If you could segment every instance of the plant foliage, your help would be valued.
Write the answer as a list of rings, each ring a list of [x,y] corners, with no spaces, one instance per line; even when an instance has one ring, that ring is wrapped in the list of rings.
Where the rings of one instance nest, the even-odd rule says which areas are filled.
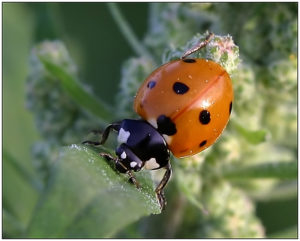
[[[13,171],[4,177],[5,183],[14,175],[24,181],[37,198],[33,208],[29,208],[30,219],[25,221],[14,210],[18,210],[15,195],[7,190],[4,199],[16,201],[5,201],[3,213],[3,228],[6,237],[21,238],[162,238],[260,238],[268,235],[255,209],[259,200],[280,196],[284,199],[296,197],[297,161],[297,3],[149,3],[149,23],[143,39],[138,40],[116,3],[108,3],[107,7],[136,56],[126,60],[121,67],[121,81],[115,95],[116,105],[110,106],[84,83],[79,75],[77,65],[68,52],[68,45],[61,40],[40,42],[34,46],[29,58],[30,68],[26,84],[26,105],[33,115],[41,139],[33,144],[32,153],[33,163],[38,176],[33,178],[8,151],[4,151],[5,167],[11,165]],[[94,148],[78,144],[85,138],[96,139],[100,137],[88,135],[90,130],[103,128],[105,124],[124,118],[138,118],[132,107],[134,95],[142,82],[155,68],[182,55],[184,51],[204,39],[208,34],[207,29],[216,35],[206,47],[193,55],[197,57],[211,59],[222,65],[231,74],[235,96],[231,119],[227,128],[215,145],[195,156],[182,159],[172,158],[174,174],[167,189],[168,209],[161,213],[154,191],[155,184],[161,176],[159,172],[152,175],[146,171],[135,174],[142,187],[138,189],[128,181],[128,176],[116,172],[113,165],[99,155],[103,151],[113,154],[116,144],[114,138],[109,139],[106,147]],[[279,229],[278,236],[296,237],[295,228],[289,226],[288,231]]]

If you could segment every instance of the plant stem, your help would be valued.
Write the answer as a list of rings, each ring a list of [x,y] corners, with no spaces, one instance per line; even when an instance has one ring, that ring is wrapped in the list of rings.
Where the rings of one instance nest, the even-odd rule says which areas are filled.
[[[173,212],[171,213],[166,226],[164,234],[164,238],[171,239],[169,238],[174,238],[179,227],[183,220],[184,210],[184,209],[186,205],[186,201],[185,196],[181,193],[179,193],[179,195],[176,200],[174,207]]]
[[[267,236],[267,238],[274,239],[281,239],[279,238],[286,239],[297,239],[298,235],[298,228],[296,224],[295,226],[291,226],[282,230],[275,232]]]
[[[297,178],[297,164],[296,160],[291,162],[272,162],[254,165],[244,166],[231,166],[223,170],[223,176],[227,178],[237,178],[241,179],[248,178],[272,178],[289,179],[293,179]]]
[[[134,50],[137,55],[146,57],[150,59],[154,64],[155,62],[152,55],[148,51],[140,42],[137,38],[133,31],[130,27],[128,23],[122,14],[119,8],[116,3],[107,3],[109,9],[111,14],[112,14],[113,18],[118,26],[120,30],[133,50]]]
[[[61,85],[69,96],[83,108],[96,116],[100,118],[103,123],[110,123],[113,119],[114,115],[110,109],[106,104],[95,98],[83,88],[77,80],[63,69],[62,67],[55,64],[45,58],[40,57],[41,62],[43,63],[45,67],[50,73],[61,81]]]
[[[280,201],[295,198],[297,197],[297,180],[295,179],[296,180],[289,181],[282,184],[276,186],[270,190],[261,192],[256,192],[250,193],[250,197],[256,201],[265,202],[276,201]]]

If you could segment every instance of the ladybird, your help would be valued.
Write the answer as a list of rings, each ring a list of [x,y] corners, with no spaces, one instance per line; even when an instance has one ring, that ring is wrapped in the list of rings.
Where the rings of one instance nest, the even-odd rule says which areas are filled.
[[[88,141],[82,142],[86,144],[100,145],[104,144],[111,130],[118,132],[117,138],[119,145],[116,150],[116,157],[104,152],[99,154],[114,162],[117,170],[128,175],[130,181],[138,187],[140,186],[132,173],[143,169],[154,170],[162,168],[167,169],[155,191],[162,210],[166,206],[166,201],[163,191],[171,176],[172,172],[170,161],[170,150],[174,156],[179,158],[197,154],[212,145],[221,134],[228,122],[232,108],[233,98],[233,90],[230,77],[226,70],[217,63],[209,60],[196,58],[185,58],[190,54],[205,46],[213,36],[209,35],[206,40],[194,48],[186,52],[181,59],[172,61],[163,65],[150,74],[141,86],[136,95],[134,102],[134,109],[141,119],[126,119],[111,124],[105,129],[99,142]]]

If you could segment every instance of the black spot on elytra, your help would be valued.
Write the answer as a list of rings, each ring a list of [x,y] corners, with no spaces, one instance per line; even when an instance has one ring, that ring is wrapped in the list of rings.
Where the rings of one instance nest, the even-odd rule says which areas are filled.
[[[188,93],[189,88],[186,84],[179,82],[175,82],[173,85],[173,89],[176,94],[180,94],[182,95],[186,93],[187,91]]]
[[[199,146],[202,147],[208,142],[205,140],[201,142]]]
[[[197,61],[194,59],[183,59],[183,62],[190,63],[194,63]]]
[[[200,112],[199,119],[202,124],[207,124],[209,123],[211,119],[210,118],[210,113],[206,110],[204,110]]]
[[[175,124],[174,124],[170,118],[164,115],[160,115],[157,119],[157,123],[158,127],[157,129],[161,134],[165,134],[170,136],[175,134],[177,132]]]
[[[149,83],[148,81],[147,87],[151,89],[155,87],[156,83],[155,81],[150,81]]]
[[[229,110],[229,114],[231,114],[232,108],[232,102],[230,102]]]

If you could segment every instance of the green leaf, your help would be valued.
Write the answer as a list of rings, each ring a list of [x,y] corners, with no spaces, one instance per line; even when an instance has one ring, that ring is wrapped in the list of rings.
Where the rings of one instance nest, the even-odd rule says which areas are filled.
[[[4,148],[3,151],[3,157],[6,161],[10,163],[11,167],[12,165],[13,167],[20,177],[24,179],[23,180],[32,186],[32,188],[38,191],[42,190],[42,184],[27,171],[24,166],[20,163]]]
[[[22,237],[23,234],[25,230],[24,225],[13,215],[7,210],[4,207],[2,212],[3,230],[3,238],[11,238]]]
[[[259,164],[255,165],[241,166],[232,166],[228,167],[223,170],[223,176],[227,178],[242,178],[240,179],[247,178],[270,178],[289,179],[293,179],[297,178],[297,164],[296,160],[291,162],[272,162]]]
[[[18,226],[26,227],[30,220],[32,212],[35,206],[38,199],[38,193],[35,184],[33,186],[32,184],[37,182],[30,182],[37,179],[26,179],[25,175],[29,175],[29,172],[19,165],[17,165],[23,162],[17,161],[13,158],[9,159],[7,153],[3,153],[3,171],[3,198],[2,200],[3,210],[5,209],[9,215],[3,219],[3,226],[5,234],[12,238],[20,238],[19,232],[11,232],[14,230],[19,229],[12,224],[18,223],[17,227]],[[24,175],[25,171],[27,173]]]
[[[88,111],[98,117],[105,123],[112,122],[114,117],[108,106],[100,101],[94,97],[83,88],[77,80],[62,67],[54,63],[45,56],[40,56],[40,59],[46,69],[54,76],[60,79],[62,86],[69,95],[75,102]]]
[[[265,141],[266,141],[268,133],[266,130],[260,130],[252,131],[247,129],[235,122],[232,122],[234,125],[236,129],[239,133],[240,134],[248,141],[253,144],[259,144]]]
[[[288,228],[269,235],[268,238],[273,239],[280,239],[278,238],[285,239],[297,239],[298,237],[298,228],[297,226],[293,226]]]
[[[56,174],[48,191],[41,199],[29,229],[28,236],[32,238],[107,238],[123,228],[127,225],[137,220],[143,216],[160,213],[160,208],[155,195],[153,184],[148,172],[144,171],[136,174],[137,179],[141,185],[141,189],[137,189],[134,185],[130,184],[126,175],[117,173],[97,152],[85,146],[79,145],[72,145],[61,150],[60,157],[55,166],[55,170]]]

